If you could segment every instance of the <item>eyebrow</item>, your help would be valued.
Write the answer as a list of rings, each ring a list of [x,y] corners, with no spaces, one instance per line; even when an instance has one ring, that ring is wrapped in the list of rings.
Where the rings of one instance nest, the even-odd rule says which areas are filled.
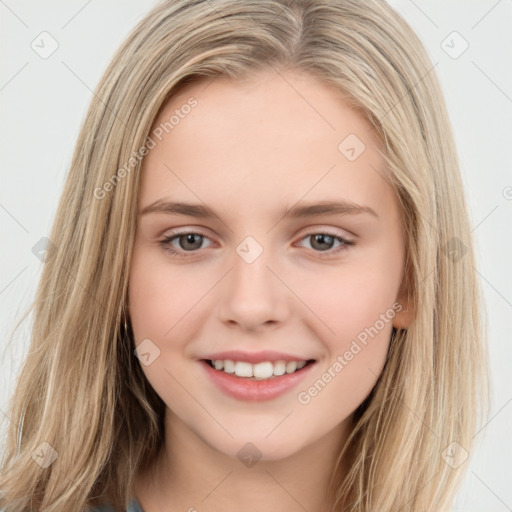
[[[369,214],[377,218],[378,214],[370,207],[343,200],[339,201],[321,201],[313,203],[297,204],[286,210],[282,217],[295,219],[318,216],[329,214],[348,215]],[[137,215],[145,215],[151,213],[159,213],[183,215],[200,218],[218,218],[215,212],[203,204],[196,204],[181,202],[172,202],[164,200],[157,200],[157,201],[143,208]]]

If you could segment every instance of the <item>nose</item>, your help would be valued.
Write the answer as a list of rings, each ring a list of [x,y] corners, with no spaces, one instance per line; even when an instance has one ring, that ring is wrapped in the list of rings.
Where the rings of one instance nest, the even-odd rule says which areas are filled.
[[[232,262],[232,269],[225,278],[224,285],[220,291],[219,318],[223,323],[241,327],[241,329],[253,331],[263,327],[268,328],[277,326],[285,321],[289,314],[289,302],[291,293],[279,278],[278,273],[273,268],[275,262],[271,261],[270,252],[265,250],[253,261],[244,259],[240,254],[235,253]]]

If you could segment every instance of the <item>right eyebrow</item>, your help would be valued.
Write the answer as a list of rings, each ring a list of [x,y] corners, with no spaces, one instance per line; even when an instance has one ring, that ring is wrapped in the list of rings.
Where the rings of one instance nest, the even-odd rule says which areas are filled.
[[[150,213],[155,213],[178,214],[201,218],[205,218],[218,217],[211,209],[204,205],[179,202],[172,202],[159,200],[142,209],[137,215],[144,215]]]

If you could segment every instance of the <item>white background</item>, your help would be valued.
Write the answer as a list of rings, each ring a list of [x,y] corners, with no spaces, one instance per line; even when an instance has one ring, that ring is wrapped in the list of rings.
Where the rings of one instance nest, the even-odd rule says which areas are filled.
[[[115,1],[79,0],[37,2],[0,0],[0,155],[1,159],[0,220],[1,257],[0,280],[1,321],[0,352],[0,423],[3,429],[9,421],[6,405],[27,350],[30,321],[26,321],[11,339],[13,329],[33,297],[43,263],[32,253],[32,247],[49,232],[69,165],[75,140],[98,81],[116,49],[130,30],[156,2],[148,0]],[[413,27],[427,48],[442,84],[454,129],[477,247],[478,268],[487,306],[493,391],[492,410],[487,424],[477,436],[478,446],[474,452],[454,510],[496,512],[512,510],[512,391],[510,366],[512,362],[511,322],[512,310],[512,187],[512,4],[510,0],[432,1],[390,0],[391,5],[397,9]],[[42,31],[48,31],[58,43],[58,48],[48,59],[42,59],[30,46]],[[452,52],[460,51],[463,40],[456,35],[446,39],[455,30],[470,46],[456,60],[447,54],[442,45],[453,46]]]

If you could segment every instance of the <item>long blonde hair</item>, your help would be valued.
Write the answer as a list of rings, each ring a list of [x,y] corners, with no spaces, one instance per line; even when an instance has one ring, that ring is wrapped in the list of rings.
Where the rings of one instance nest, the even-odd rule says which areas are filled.
[[[408,290],[416,315],[408,329],[394,330],[386,365],[373,391],[357,411],[354,429],[338,458],[349,461],[349,474],[342,474],[338,464],[330,482],[336,510],[393,512],[404,510],[433,512],[448,509],[467,462],[454,464],[470,453],[487,383],[484,309],[478,284],[468,215],[450,124],[434,68],[416,34],[384,0],[175,0],[161,2],[139,23],[119,49],[101,79],[80,132],[51,233],[47,257],[33,305],[34,321],[30,348],[10,402],[10,420],[0,474],[1,504],[7,512],[43,509],[48,512],[83,510],[105,498],[117,509],[127,508],[136,471],[149,465],[162,446],[164,403],[150,386],[135,356],[127,302],[127,284],[136,223],[136,209],[143,147],[157,115],[168,98],[192,80],[219,75],[242,81],[258,69],[295,70],[314,76],[343,92],[378,132],[384,144],[390,180],[401,205],[406,238]]]

